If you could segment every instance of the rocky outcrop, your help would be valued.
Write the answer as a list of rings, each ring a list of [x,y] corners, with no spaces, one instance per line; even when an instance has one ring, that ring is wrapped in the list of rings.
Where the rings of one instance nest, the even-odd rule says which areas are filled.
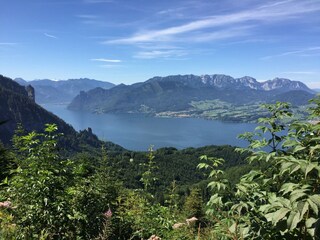
[[[30,100],[33,100],[31,101],[35,102],[35,91],[33,87],[31,85],[27,85],[25,88],[27,92],[27,94]]]

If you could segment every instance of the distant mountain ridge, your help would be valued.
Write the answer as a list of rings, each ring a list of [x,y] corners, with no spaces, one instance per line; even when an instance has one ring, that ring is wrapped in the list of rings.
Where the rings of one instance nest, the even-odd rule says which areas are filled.
[[[107,90],[101,88],[97,88],[86,92],[82,92],[69,104],[69,109],[76,110],[83,110],[100,113],[115,112],[119,112],[156,113],[170,111],[184,111],[190,109],[191,103],[194,102],[217,99],[229,103],[237,105],[261,102],[272,102],[283,99],[294,100],[294,104],[301,105],[307,103],[309,99],[313,97],[314,92],[301,82],[281,78],[277,78],[263,82],[259,82],[255,79],[248,76],[240,78],[234,78],[230,76],[221,74],[216,74],[212,75],[204,75],[200,76],[194,75],[175,75],[164,77],[154,77],[146,81],[129,85],[122,84]]]
[[[243,77],[239,78],[234,78],[230,76],[221,74],[216,74],[212,75],[203,75],[199,76],[191,75],[184,75],[183,77],[187,79],[197,80],[197,78],[200,78],[202,83],[207,86],[213,86],[219,88],[228,88],[228,87],[241,89],[247,87],[251,89],[268,91],[273,90],[280,90],[284,91],[293,90],[302,90],[310,92],[313,91],[303,83],[299,81],[294,81],[289,79],[281,78],[276,78],[272,80],[268,80],[263,82],[258,82],[255,78],[248,76]],[[164,80],[175,78],[177,76],[170,76],[166,77],[156,77],[149,80],[150,81],[163,79]]]
[[[106,89],[113,88],[115,84],[108,82],[85,78],[54,81],[49,79],[27,81],[21,78],[13,79],[20,84],[25,86],[29,84],[35,88],[36,93],[36,102],[40,104],[51,103],[68,103],[72,101],[72,99],[80,93],[80,91],[87,91],[99,87]]]
[[[60,142],[71,151],[74,150],[80,150],[82,145],[89,145],[100,150],[101,145],[105,144],[111,149],[121,150],[124,148],[110,142],[102,142],[92,133],[91,129],[81,131],[78,133],[74,128],[52,113],[46,110],[34,102],[33,96],[29,94],[28,89],[9,78],[0,75],[0,122],[6,121],[0,127],[0,141],[6,144],[9,144],[16,129],[18,124],[21,124],[26,132],[37,131],[42,131],[46,124],[57,124],[59,132],[64,134],[63,142]]]

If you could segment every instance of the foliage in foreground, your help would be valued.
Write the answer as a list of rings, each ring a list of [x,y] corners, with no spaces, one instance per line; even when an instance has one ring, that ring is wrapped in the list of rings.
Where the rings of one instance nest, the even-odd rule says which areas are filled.
[[[102,148],[102,158],[93,165],[84,154],[73,160],[62,158],[58,151],[56,125],[47,125],[44,133],[33,132],[25,134],[18,130],[14,140],[14,152],[9,151],[0,146],[0,163],[5,171],[1,172],[2,182],[0,186],[0,239],[146,239],[155,234],[163,239],[277,239],[315,239],[319,236],[320,180],[320,124],[316,121],[311,122],[295,121],[288,125],[284,123],[291,114],[289,106],[283,102],[264,106],[271,114],[259,120],[261,124],[254,133],[245,133],[241,137],[249,141],[249,147],[238,151],[246,152],[252,171],[243,175],[236,185],[229,172],[222,169],[223,158],[203,156],[198,167],[209,172],[209,182],[208,186],[211,191],[211,197],[207,204],[205,213],[202,189],[190,185],[189,194],[183,198],[177,194],[176,182],[172,182],[172,187],[165,190],[163,202],[159,202],[156,197],[158,193],[158,179],[155,174],[158,168],[154,151],[150,151],[145,162],[139,165],[143,173],[132,176],[142,184],[140,188],[131,189],[123,187],[110,167],[112,159],[108,159],[104,148]],[[310,116],[316,119],[320,117],[320,99],[315,99]]]
[[[1,239],[91,239],[96,236],[103,226],[104,218],[103,214],[108,208],[108,204],[112,202],[117,196],[117,184],[103,172],[97,171],[93,176],[86,176],[86,172],[82,164],[77,164],[67,159],[62,159],[57,152],[56,125],[47,125],[44,134],[40,133],[32,132],[26,135],[22,134],[20,129],[14,139],[14,146],[16,150],[15,161],[16,168],[11,171],[11,175],[6,178],[2,185],[0,199],[10,203],[7,207],[1,208],[0,222],[1,226],[0,233]]]
[[[303,122],[295,121],[286,129],[281,119],[291,115],[287,103],[278,103],[274,105],[264,105],[270,112],[270,116],[259,120],[262,125],[256,129],[256,134],[248,133],[241,136],[250,141],[249,148],[241,151],[253,151],[248,159],[250,163],[257,163],[264,167],[253,170],[243,176],[234,189],[230,188],[228,181],[224,176],[224,172],[217,168],[222,164],[223,159],[203,157],[206,162],[199,164],[199,168],[211,168],[210,176],[211,181],[208,186],[212,189],[213,194],[208,204],[207,214],[215,222],[212,231],[216,239],[319,239],[320,234],[319,229],[320,183],[320,168],[319,164],[320,154],[320,124],[316,122]],[[312,109],[311,117],[319,117],[319,100],[315,100],[318,105]],[[269,146],[273,150],[269,153],[261,150]]]

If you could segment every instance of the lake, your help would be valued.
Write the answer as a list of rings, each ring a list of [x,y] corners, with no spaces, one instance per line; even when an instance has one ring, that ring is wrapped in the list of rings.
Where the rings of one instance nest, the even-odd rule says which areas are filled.
[[[102,140],[107,140],[118,144],[130,150],[146,151],[150,145],[154,145],[154,149],[165,147],[174,147],[180,149],[191,147],[199,147],[209,145],[222,145],[247,146],[247,142],[237,139],[237,135],[249,131],[253,131],[256,125],[251,123],[228,123],[215,120],[209,120],[194,118],[158,118],[137,114],[95,114],[84,112],[71,111],[67,109],[65,105],[43,104],[44,108],[52,112],[74,127],[77,130],[82,130],[90,127],[97,136]]]

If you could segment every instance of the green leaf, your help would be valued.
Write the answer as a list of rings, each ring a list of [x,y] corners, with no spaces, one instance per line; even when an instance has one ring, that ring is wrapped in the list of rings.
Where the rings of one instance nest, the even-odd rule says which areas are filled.
[[[282,208],[280,209],[275,212],[274,213],[272,217],[272,221],[274,225],[275,225],[286,216],[287,213],[290,212],[290,209],[284,208]]]
[[[255,128],[256,131],[260,130],[264,133],[268,131],[268,128],[265,126],[259,126]]]
[[[296,153],[305,149],[306,149],[306,147],[299,145],[295,147],[294,146],[293,153]]]
[[[317,206],[312,200],[308,199],[307,200],[307,201],[309,204],[311,208],[316,215],[318,215],[318,207]]]
[[[312,163],[309,163],[306,168],[305,173],[305,177],[307,177],[308,173],[313,170],[313,169],[317,167],[317,165]]]
[[[273,215],[275,213],[267,213],[269,214],[265,214],[264,216],[268,222],[272,221]]]
[[[320,149],[320,145],[316,145],[316,146],[310,148],[310,151],[313,155],[313,153],[319,151]]]
[[[298,199],[303,197],[306,196],[306,193],[305,193],[301,191],[298,192],[296,189],[294,193],[293,191],[292,194],[290,196],[290,201],[293,202],[294,202]]]
[[[304,203],[302,201],[299,205],[298,203],[298,207],[300,212],[300,221],[302,220],[306,212],[307,212],[309,208],[309,204],[306,200]],[[303,205],[302,207],[301,209],[301,205]]]
[[[295,211],[291,212],[287,220],[287,227],[291,230],[295,229],[298,224],[300,221],[300,213],[298,212],[293,212]]]
[[[309,196],[309,199],[313,202],[319,207],[320,207],[320,195],[318,194],[314,194],[316,195]]]
[[[236,231],[236,226],[237,226],[236,222],[234,223],[229,227],[229,230],[231,233],[235,233]]]
[[[290,172],[290,174],[292,174],[300,169],[301,167],[302,166],[298,165],[297,166],[293,168]]]
[[[199,163],[197,167],[199,169],[204,169],[202,168],[206,169],[209,168],[209,165],[205,163]]]
[[[291,192],[299,186],[298,184],[292,183],[286,183],[282,185],[280,191],[281,193],[282,191],[284,196],[286,194],[290,192]]]
[[[296,164],[292,162],[285,162],[281,164],[281,171],[282,175],[284,172],[289,171],[292,166],[292,165]]]
[[[200,160],[207,160],[208,159],[207,155],[202,155],[201,157],[200,155]]]
[[[306,221],[306,227],[309,228],[313,227],[313,226],[317,221],[317,219],[313,218],[308,218]]]
[[[242,228],[241,231],[242,237],[244,238],[249,236],[250,228],[251,227],[244,227],[246,228]]]

